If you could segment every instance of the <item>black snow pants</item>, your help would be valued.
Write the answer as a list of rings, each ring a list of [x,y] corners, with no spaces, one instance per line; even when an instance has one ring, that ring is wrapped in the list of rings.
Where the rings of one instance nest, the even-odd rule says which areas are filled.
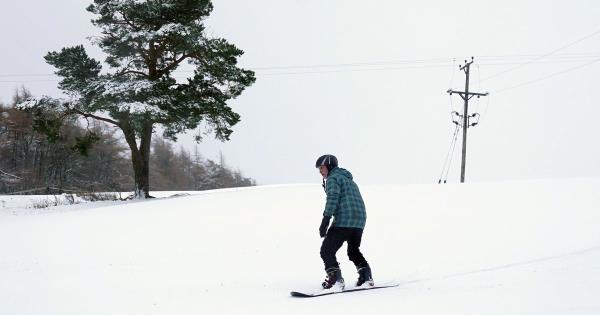
[[[336,252],[340,249],[344,242],[347,242],[347,252],[350,260],[354,263],[357,268],[368,266],[368,264],[359,249],[361,242],[363,231],[363,229],[358,228],[336,227],[331,227],[328,231],[326,236],[323,241],[320,252],[321,258],[324,260],[325,270],[332,268],[339,268],[339,264],[336,259]]]

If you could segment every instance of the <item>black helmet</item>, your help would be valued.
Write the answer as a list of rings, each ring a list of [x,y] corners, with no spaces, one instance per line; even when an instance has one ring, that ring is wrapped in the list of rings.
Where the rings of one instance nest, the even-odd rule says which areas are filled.
[[[327,167],[328,171],[330,171],[334,168],[338,166],[338,161],[336,157],[332,155],[328,154],[327,154],[318,158],[315,165],[317,169],[318,168],[323,165]]]

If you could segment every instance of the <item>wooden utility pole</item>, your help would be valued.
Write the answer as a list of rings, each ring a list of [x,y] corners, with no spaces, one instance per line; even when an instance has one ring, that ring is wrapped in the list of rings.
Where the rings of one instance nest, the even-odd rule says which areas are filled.
[[[447,92],[451,95],[455,93],[459,94],[464,101],[464,111],[463,116],[455,112],[457,116],[461,117],[463,121],[461,126],[463,130],[463,135],[461,173],[461,183],[464,183],[465,179],[466,157],[467,133],[468,128],[477,125],[477,123],[469,124],[469,119],[478,116],[478,114],[474,114],[469,116],[468,111],[468,100],[474,96],[480,97],[481,96],[486,96],[490,93],[479,93],[469,92],[469,84],[470,66],[474,61],[473,56],[470,61],[465,60],[465,65],[459,67],[459,69],[464,71],[466,76],[465,91],[454,91],[450,88]]]

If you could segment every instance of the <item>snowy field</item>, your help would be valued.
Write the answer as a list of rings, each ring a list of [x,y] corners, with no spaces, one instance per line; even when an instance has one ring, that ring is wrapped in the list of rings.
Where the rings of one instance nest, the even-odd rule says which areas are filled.
[[[109,202],[99,201],[91,202],[75,194],[64,193],[57,195],[0,195],[0,211],[9,212],[14,215],[51,213],[75,211],[75,210],[95,208],[124,203],[136,202],[138,200],[130,201],[121,201],[121,200]],[[209,193],[212,191],[152,191],[151,196],[158,198],[170,198]],[[111,197],[106,199],[125,199],[133,193],[129,192],[112,192],[110,193],[94,193],[99,196],[105,195]],[[229,189],[222,189],[219,191],[235,191],[241,188],[231,188]]]
[[[440,185],[360,186],[369,212],[362,248],[372,267],[375,282],[397,281],[401,285],[395,288],[304,299],[289,297],[290,290],[317,288],[324,276],[319,255],[320,240],[318,232],[325,196],[320,185],[268,186],[194,193],[184,196],[143,201],[90,203],[32,211],[24,205],[0,208],[0,314],[408,314],[600,314],[600,179],[571,179],[567,180]],[[354,281],[357,275],[346,256],[344,246],[338,255],[346,282]]]

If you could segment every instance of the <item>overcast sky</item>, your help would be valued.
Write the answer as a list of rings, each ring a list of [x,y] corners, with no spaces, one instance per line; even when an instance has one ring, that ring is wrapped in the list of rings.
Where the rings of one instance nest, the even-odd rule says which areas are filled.
[[[341,166],[350,169],[358,183],[434,183],[439,179],[454,129],[450,114],[452,110],[462,111],[463,101],[456,95],[449,97],[447,89],[464,90],[465,76],[458,68],[470,56],[476,57],[471,69],[471,92],[490,92],[490,96],[470,101],[470,112],[481,113],[480,125],[469,129],[466,181],[482,181],[591,176],[600,176],[600,104],[596,93],[600,87],[600,0],[546,1],[424,1],[272,0],[236,1],[215,0],[213,13],[208,21],[210,34],[225,38],[246,52],[239,64],[257,72],[257,82],[229,104],[243,119],[234,128],[232,140],[226,143],[207,140],[197,145],[203,156],[215,159],[222,150],[228,165],[265,184],[320,182],[314,163],[319,154],[330,153],[337,155]],[[86,37],[99,33],[89,22],[92,17],[84,8],[92,1],[75,0],[31,1],[2,1],[0,13],[0,102],[9,103],[16,86],[23,84],[35,95],[60,95],[52,69],[42,58],[49,51],[83,43],[98,60],[104,58]],[[451,183],[459,181],[461,139],[459,135],[448,179]],[[195,146],[192,137],[183,135],[177,143],[191,150]]]

